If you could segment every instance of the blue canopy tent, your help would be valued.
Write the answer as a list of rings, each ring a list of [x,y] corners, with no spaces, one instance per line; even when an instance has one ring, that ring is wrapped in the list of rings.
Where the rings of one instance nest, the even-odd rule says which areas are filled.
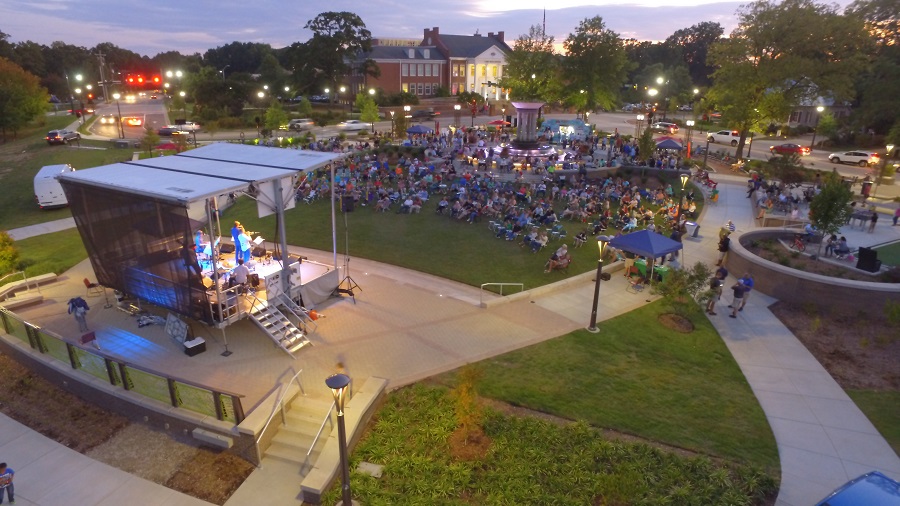
[[[407,129],[407,134],[427,134],[433,130],[429,128],[421,125],[416,125]]]
[[[641,256],[651,260],[647,272],[653,273],[655,259],[683,249],[683,244],[679,242],[649,230],[643,230],[618,236],[610,241],[609,246]]]
[[[682,145],[676,141],[672,139],[665,139],[657,143],[657,149],[668,149],[679,150],[684,149]]]

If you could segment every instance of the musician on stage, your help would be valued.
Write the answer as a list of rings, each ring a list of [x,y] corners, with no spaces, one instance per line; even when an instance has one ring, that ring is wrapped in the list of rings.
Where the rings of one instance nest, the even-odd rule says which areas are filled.
[[[236,251],[240,251],[240,242],[239,237],[243,231],[243,227],[239,221],[235,221],[234,226],[231,230],[232,235]]]
[[[253,245],[252,240],[248,232],[247,232],[241,228],[241,233],[239,237],[239,244],[240,254],[236,253],[236,258],[241,258],[245,262],[249,262],[251,257],[251,249]]]

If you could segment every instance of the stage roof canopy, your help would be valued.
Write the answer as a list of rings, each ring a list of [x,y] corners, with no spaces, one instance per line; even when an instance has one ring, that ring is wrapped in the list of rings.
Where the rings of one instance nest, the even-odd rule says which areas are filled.
[[[251,183],[257,186],[261,183],[292,176],[297,173],[316,170],[343,156],[339,153],[289,149],[222,143],[214,143],[176,155],[119,163],[68,173],[58,178],[76,184],[105,188],[171,202],[179,202],[184,205],[211,197],[246,189]]]

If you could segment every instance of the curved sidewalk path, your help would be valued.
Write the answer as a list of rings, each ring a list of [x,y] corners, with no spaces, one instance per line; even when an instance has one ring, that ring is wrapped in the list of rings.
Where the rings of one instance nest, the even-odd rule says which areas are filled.
[[[478,302],[478,290],[403,269],[353,258],[353,274],[366,279],[356,311],[363,311],[367,305],[389,300],[390,315],[382,313],[375,330],[365,319],[342,319],[349,341],[316,347],[306,360],[312,377],[324,377],[336,358],[344,360],[358,374],[388,377],[392,387],[407,384],[455,367],[563,334],[587,325],[594,284],[588,279],[523,300],[484,310],[472,307]],[[738,319],[727,318],[724,311],[711,319],[740,366],[764,410],[775,435],[781,460],[782,482],[777,504],[791,506],[810,505],[854,476],[875,469],[900,479],[900,460],[865,417],[803,345],[766,308],[773,300],[756,292]],[[90,504],[207,504],[76,454],[0,414],[0,455],[20,473],[18,503],[48,506],[67,503]],[[723,175],[719,205],[708,207],[701,219],[700,238],[686,238],[683,263],[715,263],[718,227],[731,218],[741,232],[755,228],[743,177]],[[266,459],[226,504],[231,505],[258,503],[299,504],[296,470]],[[614,275],[601,292],[599,316],[605,320],[644,304],[645,296],[623,297],[625,281]],[[425,333],[419,325],[427,312],[439,314],[442,322]],[[877,234],[900,237],[900,229],[880,220]],[[852,244],[871,244],[873,235],[846,233]],[[38,235],[41,225],[11,232]],[[42,453],[31,448],[46,448]]]
[[[708,316],[739,365],[765,413],[775,436],[780,458],[782,475],[781,486],[776,504],[787,506],[807,506],[816,502],[847,481],[869,471],[878,470],[900,480],[900,458],[850,398],[803,344],[767,308],[777,300],[755,291],[736,320],[728,317],[726,295],[717,316]],[[719,204],[706,208],[701,224],[701,239],[685,239],[686,264],[692,264],[698,260],[714,266],[717,256],[718,229],[729,219],[733,220],[739,233],[757,228],[750,203],[746,196],[746,177],[716,174],[715,180],[722,182]],[[852,246],[869,245],[900,238],[900,227],[891,227],[890,221],[881,219],[874,235],[858,231],[843,230]],[[731,277],[738,277],[744,273],[732,272]]]

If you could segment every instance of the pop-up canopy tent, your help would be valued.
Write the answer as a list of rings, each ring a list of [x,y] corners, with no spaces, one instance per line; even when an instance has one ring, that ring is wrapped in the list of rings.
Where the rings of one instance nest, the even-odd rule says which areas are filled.
[[[325,167],[341,154],[216,143],[177,155],[109,165],[73,172],[59,178],[70,203],[74,219],[100,284],[131,294],[182,315],[212,323],[208,294],[195,270],[195,231],[206,227],[212,239],[221,235],[218,219],[218,202],[232,193],[247,193],[256,199],[260,216],[277,214],[282,251],[286,253],[283,212],[294,205],[293,184],[299,173]],[[284,275],[284,283],[290,285],[290,276]],[[219,270],[213,268],[214,278]]]
[[[647,273],[652,273],[653,266],[655,259],[683,249],[683,244],[679,242],[649,230],[643,230],[618,236],[610,241],[609,246],[641,256],[645,257],[650,260]]]
[[[430,133],[433,129],[420,125],[415,125],[407,129],[407,134],[415,134],[422,135]]]
[[[671,138],[666,138],[657,142],[657,149],[667,149],[680,150],[684,148],[680,143],[675,140]]]

